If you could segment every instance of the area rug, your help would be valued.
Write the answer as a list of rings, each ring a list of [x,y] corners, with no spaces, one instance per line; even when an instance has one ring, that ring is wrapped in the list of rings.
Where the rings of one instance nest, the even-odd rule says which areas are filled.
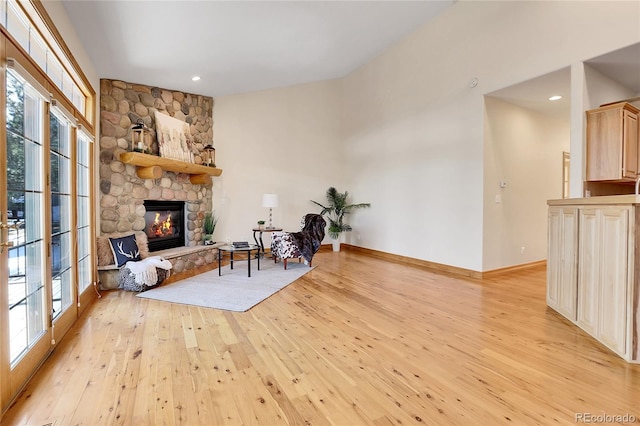
[[[239,312],[246,311],[293,282],[313,269],[303,263],[289,262],[285,271],[281,262],[276,264],[270,259],[264,259],[261,263],[261,269],[257,271],[257,263],[252,260],[251,269],[251,277],[247,277],[247,266],[245,261],[236,262],[232,271],[228,266],[222,267],[222,276],[218,276],[218,268],[196,276],[165,285],[137,294],[138,297],[176,303],[207,307]]]

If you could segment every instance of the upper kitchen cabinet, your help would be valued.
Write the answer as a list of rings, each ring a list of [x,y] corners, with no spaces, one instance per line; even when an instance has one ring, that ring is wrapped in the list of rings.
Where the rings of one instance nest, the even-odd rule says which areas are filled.
[[[638,177],[639,131],[638,121],[640,117],[640,110],[631,104],[625,102],[621,102],[586,111],[587,119],[587,181],[633,181]]]

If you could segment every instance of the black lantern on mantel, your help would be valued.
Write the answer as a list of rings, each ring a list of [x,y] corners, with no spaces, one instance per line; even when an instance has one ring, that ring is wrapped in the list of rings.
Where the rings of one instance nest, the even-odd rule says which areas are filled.
[[[142,119],[138,119],[135,125],[133,125],[131,134],[132,146],[132,151],[144,153],[150,153],[151,137],[149,128],[146,127]]]
[[[216,168],[215,159],[215,151],[216,151],[213,145],[210,144],[203,147],[204,150],[206,154],[205,163],[208,166]]]

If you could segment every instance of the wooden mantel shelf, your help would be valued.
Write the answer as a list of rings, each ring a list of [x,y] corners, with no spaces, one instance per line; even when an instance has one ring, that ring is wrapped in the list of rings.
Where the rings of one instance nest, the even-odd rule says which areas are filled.
[[[126,164],[130,164],[138,166],[136,172],[139,177],[143,179],[157,179],[161,177],[163,170],[179,173],[183,173],[191,175],[190,180],[192,184],[207,184],[211,182],[210,176],[221,176],[222,169],[189,163],[137,152],[125,152],[120,155],[120,161]]]

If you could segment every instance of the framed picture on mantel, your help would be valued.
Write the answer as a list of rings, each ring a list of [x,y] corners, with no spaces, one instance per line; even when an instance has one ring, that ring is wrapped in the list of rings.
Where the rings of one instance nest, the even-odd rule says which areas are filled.
[[[156,131],[157,135],[160,156],[165,158],[177,160],[190,163],[194,163],[194,156],[191,149],[191,136],[188,123],[174,118],[160,112],[156,111],[155,116]]]

